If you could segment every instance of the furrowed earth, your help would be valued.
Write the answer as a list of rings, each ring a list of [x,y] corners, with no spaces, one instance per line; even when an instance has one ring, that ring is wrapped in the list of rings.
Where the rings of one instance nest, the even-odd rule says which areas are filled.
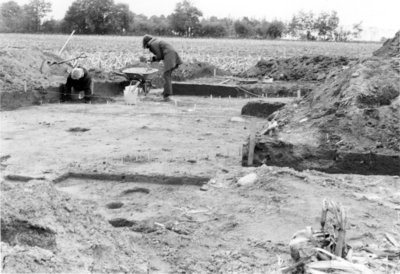
[[[356,253],[364,255],[358,260],[376,273],[398,273],[400,266],[398,257],[378,264],[370,250],[384,250],[389,246],[388,235],[400,242],[400,177],[395,173],[363,174],[362,169],[333,171],[329,161],[312,162],[305,154],[295,154],[295,160],[285,166],[276,161],[276,151],[268,152],[272,159],[268,161],[260,142],[256,144],[254,166],[247,166],[249,135],[256,133],[257,141],[267,138],[289,144],[313,145],[315,149],[371,152],[394,156],[399,155],[399,80],[398,60],[391,54],[362,59],[337,56],[312,55],[261,60],[253,67],[241,73],[226,71],[208,62],[188,62],[174,73],[174,88],[183,95],[175,95],[170,103],[158,100],[162,84],[160,75],[152,80],[153,89],[135,105],[124,104],[123,89],[128,83],[127,79],[96,67],[89,68],[95,79],[95,98],[92,104],[59,103],[58,89],[70,69],[68,65],[43,66],[43,60],[61,61],[54,54],[33,48],[20,49],[5,49],[0,51],[1,123],[1,253],[2,273],[279,273],[280,268],[293,264],[288,244],[294,233],[309,226],[319,229],[323,198],[341,203],[347,211],[346,241]],[[279,125],[274,133],[265,135],[265,129],[274,121]],[[240,179],[252,173],[256,174],[256,180],[245,183]],[[145,66],[139,62],[129,66]]]

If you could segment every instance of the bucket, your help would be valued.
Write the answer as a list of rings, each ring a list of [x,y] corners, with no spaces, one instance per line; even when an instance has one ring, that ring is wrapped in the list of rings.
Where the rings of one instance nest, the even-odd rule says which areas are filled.
[[[138,103],[138,94],[139,90],[138,85],[141,83],[139,82],[138,82],[134,85],[130,85],[125,87],[124,92],[124,99],[126,104],[130,105],[134,105]]]

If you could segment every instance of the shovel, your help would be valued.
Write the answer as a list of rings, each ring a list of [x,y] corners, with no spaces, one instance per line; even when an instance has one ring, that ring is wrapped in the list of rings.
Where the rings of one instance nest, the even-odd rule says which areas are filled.
[[[88,57],[86,54],[82,53],[78,56],[70,59],[59,61],[55,61],[43,60],[40,67],[40,71],[43,75],[43,73],[47,73],[50,69],[50,66],[63,64],[72,61],[79,59],[87,58]]]

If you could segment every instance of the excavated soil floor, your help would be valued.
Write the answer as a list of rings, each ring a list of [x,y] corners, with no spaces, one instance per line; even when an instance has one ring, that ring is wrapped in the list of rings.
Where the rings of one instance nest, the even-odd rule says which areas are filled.
[[[288,243],[293,233],[308,226],[318,228],[322,199],[327,198],[343,203],[349,214],[348,241],[359,252],[365,247],[378,248],[384,244],[385,233],[400,234],[400,178],[396,176],[370,176],[331,174],[312,171],[297,172],[292,169],[262,166],[256,169],[241,167],[241,145],[248,135],[252,123],[257,128],[264,127],[265,120],[252,117],[237,118],[248,99],[217,99],[193,97],[180,97],[170,103],[160,102],[151,94],[137,106],[126,106],[120,98],[110,104],[48,104],[17,109],[0,113],[2,123],[1,138],[1,171],[5,175],[2,184],[2,272],[52,272],[197,273],[252,273],[257,272],[272,273],[281,266],[290,264]],[[245,186],[238,186],[237,179],[251,172],[258,173],[258,182]],[[269,99],[287,102],[292,99]],[[37,178],[28,182],[27,176]],[[400,268],[391,268],[395,274]]]

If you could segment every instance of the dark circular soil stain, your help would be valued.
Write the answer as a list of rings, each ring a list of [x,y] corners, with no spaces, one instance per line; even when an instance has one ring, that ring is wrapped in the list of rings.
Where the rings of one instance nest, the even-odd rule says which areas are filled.
[[[110,203],[109,203],[105,206],[109,209],[116,209],[121,208],[124,204],[121,202],[112,202]]]

